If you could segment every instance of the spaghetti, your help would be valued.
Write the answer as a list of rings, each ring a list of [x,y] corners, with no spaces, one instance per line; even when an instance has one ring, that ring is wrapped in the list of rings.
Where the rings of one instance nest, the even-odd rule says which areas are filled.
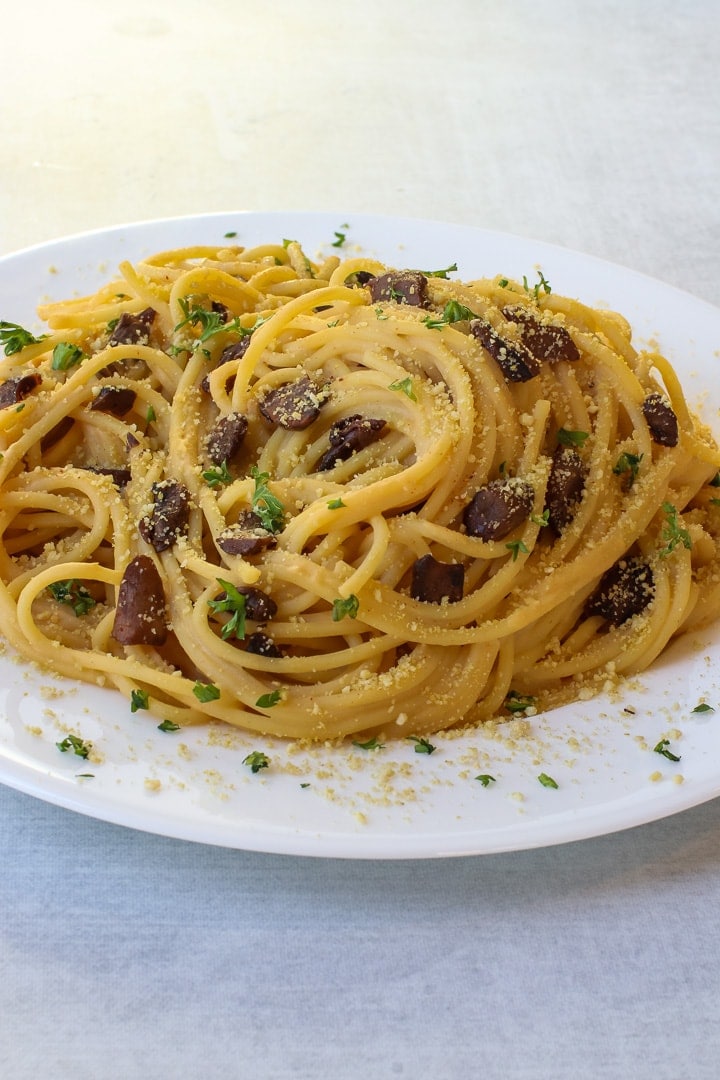
[[[48,333],[38,337],[11,323],[0,324],[6,355],[0,366],[0,611],[3,632],[20,653],[65,675],[117,688],[133,704],[179,726],[214,718],[256,732],[325,740],[360,732],[416,735],[587,697],[609,680],[647,669],[673,636],[713,617],[720,594],[719,450],[709,431],[691,414],[673,369],[660,354],[636,351],[625,319],[555,294],[541,274],[537,285],[496,278],[461,283],[442,272],[392,270],[369,258],[311,260],[295,241],[246,249],[234,246],[184,248],[120,266],[120,276],[92,296],[40,307]]]

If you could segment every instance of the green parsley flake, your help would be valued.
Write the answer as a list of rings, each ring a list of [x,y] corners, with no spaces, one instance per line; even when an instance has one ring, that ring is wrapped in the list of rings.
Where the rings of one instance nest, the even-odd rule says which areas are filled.
[[[63,753],[72,750],[74,754],[84,759],[88,759],[93,743],[87,742],[78,736],[70,734],[61,741],[56,743],[57,748]]]
[[[690,551],[692,544],[689,531],[681,525],[678,519],[678,509],[669,502],[662,502],[662,508],[666,516],[666,522],[663,527],[662,534],[662,539],[666,542],[664,547],[659,550],[660,557],[668,557],[680,544]]]
[[[252,510],[261,520],[263,528],[272,533],[281,532],[284,527],[285,517],[285,510],[283,504],[272,493],[267,486],[268,473],[260,471],[257,466],[253,466],[249,472],[256,484],[252,498]]]
[[[415,736],[407,736],[408,740],[415,743],[415,753],[430,755],[436,750],[436,746],[430,743],[427,739]]]
[[[345,507],[346,505],[341,498],[335,498],[337,499],[330,500],[327,504],[328,509],[335,510]]]
[[[214,614],[229,612],[232,617],[224,623],[221,630],[221,636],[224,641],[233,636],[241,641],[245,636],[246,598],[232,583],[218,577],[217,581],[224,591],[224,597],[208,601],[208,606]]]
[[[50,593],[57,602],[70,606],[78,617],[86,615],[96,604],[95,600],[85,587],[77,579],[68,579],[50,584],[47,588]]]
[[[555,780],[546,773],[542,772],[537,778],[541,785],[547,788],[558,789],[559,785]]]
[[[266,754],[260,751],[253,751],[243,759],[242,764],[249,766],[253,774],[258,773],[261,769],[268,768],[270,764],[270,759]]]
[[[474,778],[480,782],[483,787],[488,787],[492,783],[496,782],[496,778],[489,774],[480,774]]]
[[[193,693],[199,702],[204,703],[220,699],[221,694],[220,689],[212,683],[204,683],[197,681],[193,688]]]
[[[367,751],[373,751],[383,749],[385,744],[380,743],[376,736],[374,736],[364,742],[353,740],[352,745]]]
[[[5,355],[12,355],[19,352],[28,345],[35,344],[43,340],[46,335],[42,335],[37,337],[19,325],[15,323],[0,320],[0,345],[3,346]]]
[[[158,730],[167,733],[175,732],[180,730],[180,725],[166,718],[162,723],[158,725]]]
[[[340,621],[345,617],[356,618],[359,610],[359,598],[353,594],[345,598],[337,598],[333,601],[332,612],[332,617],[333,621]]]
[[[79,363],[83,358],[83,353],[77,346],[64,342],[60,342],[53,348],[52,361],[51,366],[53,370],[66,371]]]
[[[654,751],[672,762],[678,762],[681,760],[680,756],[676,755],[668,749],[670,745],[669,740],[665,738],[660,740],[653,749]]]
[[[390,384],[388,388],[393,391],[398,391],[404,393],[411,401],[418,401],[414,392],[412,377],[409,376],[401,380],[397,380]]]
[[[135,713],[139,710],[147,710],[149,707],[149,695],[147,691],[139,689],[133,689],[131,692],[131,712]]]
[[[520,553],[526,554],[530,551],[522,540],[513,540],[515,541],[510,541],[505,544],[506,548],[510,550],[512,554],[512,562],[516,561]]]
[[[227,461],[223,461],[221,465],[203,471],[202,477],[209,486],[213,488],[228,485],[234,480],[228,469]]]
[[[561,445],[567,447],[582,447],[589,437],[589,433],[581,431],[560,428],[557,433],[557,442]]]
[[[283,695],[281,690],[277,689],[260,696],[255,703],[257,708],[268,709],[277,705],[281,700]]]
[[[694,709],[693,707],[692,713],[699,714],[711,712],[715,711],[714,707],[706,703],[699,703]]]

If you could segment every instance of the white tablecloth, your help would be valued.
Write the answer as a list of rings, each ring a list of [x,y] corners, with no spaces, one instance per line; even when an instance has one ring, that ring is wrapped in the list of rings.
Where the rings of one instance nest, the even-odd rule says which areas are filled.
[[[153,1080],[233,1077],[296,1080],[523,1078],[716,1079],[720,1074],[720,800],[625,833],[534,851],[440,861],[356,862],[247,853],[171,840],[105,824],[0,788],[0,1075],[8,1080]],[[491,3],[484,0],[409,3],[233,0],[127,0],[120,6],[81,0],[16,2],[3,14],[0,131],[0,254],[72,232],[135,220],[228,209],[328,210],[398,214],[483,226],[566,245],[640,270],[720,305],[720,5],[711,0],[680,5],[662,0]]]

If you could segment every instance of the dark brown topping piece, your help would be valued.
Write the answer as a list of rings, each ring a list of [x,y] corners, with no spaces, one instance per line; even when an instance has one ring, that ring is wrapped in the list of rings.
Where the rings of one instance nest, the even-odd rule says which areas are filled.
[[[621,559],[604,574],[595,593],[590,599],[586,608],[586,615],[599,615],[616,627],[620,626],[629,619],[645,610],[655,595],[654,577],[650,566],[640,558]]]
[[[253,621],[263,623],[273,619],[277,612],[277,604],[269,595],[260,589],[250,586],[238,587],[238,592],[245,596],[245,613],[247,618]]]
[[[136,392],[129,387],[111,386],[102,386],[90,406],[91,411],[97,411],[110,414],[119,418],[127,414],[132,408],[136,399]]]
[[[220,465],[224,462],[230,463],[240,449],[245,438],[248,428],[248,419],[242,413],[230,413],[219,419],[209,433],[207,441],[207,452],[210,459],[215,465]]]
[[[251,334],[246,334],[237,341],[232,343],[224,348],[215,366],[218,368],[234,360],[238,360],[242,358],[250,345],[251,338]],[[205,375],[201,381],[201,387],[205,392],[209,392],[209,375]],[[227,382],[227,389],[231,388],[234,377]]]
[[[41,439],[40,446],[43,453],[49,450],[64,438],[72,428],[74,424],[74,419],[70,416],[65,416]]]
[[[534,495],[533,488],[527,482],[515,479],[493,481],[479,490],[465,509],[463,519],[468,535],[490,541],[502,539],[528,518],[533,505]]]
[[[322,456],[317,467],[317,471],[326,471],[333,468],[338,462],[347,460],[355,453],[377,440],[386,425],[386,420],[379,418],[366,418],[359,415],[354,415],[337,420],[329,429],[329,437],[330,447]]]
[[[654,442],[662,446],[673,447],[677,445],[679,437],[679,431],[677,417],[667,400],[659,392],[652,392],[646,396],[643,405],[643,413],[647,422]]]
[[[459,602],[463,598],[464,578],[464,567],[458,563],[442,563],[429,554],[422,557],[415,562],[412,569],[411,596],[415,599],[426,602],[439,603],[446,599],[449,603]]]
[[[162,580],[153,560],[148,555],[137,555],[127,566],[120,584],[112,635],[119,643],[126,645],[162,645],[167,637],[166,607]]]
[[[304,374],[298,379],[281,385],[269,391],[259,403],[259,409],[263,417],[269,422],[288,430],[303,430],[316,420],[327,397],[326,393],[318,389],[308,375]]]
[[[558,446],[554,453],[546,493],[545,508],[548,512],[548,523],[558,535],[569,525],[575,514],[577,506],[583,495],[587,474],[587,469],[581,457],[573,448]]]
[[[32,373],[11,378],[0,384],[0,410],[20,403],[42,382],[40,374]]]
[[[148,308],[138,313],[123,313],[112,331],[108,342],[110,346],[133,344],[145,345],[149,342],[150,330],[157,312],[152,308]]]
[[[522,340],[524,345],[537,360],[553,362],[562,360],[572,362],[579,359],[580,353],[570,334],[565,328],[558,325],[543,323],[523,306],[505,307],[503,313],[507,319],[522,326]]]
[[[274,534],[265,529],[259,516],[251,511],[244,511],[239,515],[235,524],[229,526],[218,535],[217,544],[220,549],[228,554],[241,556],[257,554],[268,548],[275,546],[277,541]]]
[[[113,482],[119,489],[123,489],[131,481],[131,469],[122,467],[110,467],[90,466],[87,471],[100,475],[110,476]]]
[[[373,302],[393,301],[423,308],[427,308],[429,304],[427,292],[427,278],[419,271],[404,270],[395,272],[392,271],[372,278],[368,281],[368,286]]]
[[[250,653],[270,658],[281,658],[283,653],[269,636],[259,630],[246,637],[246,650]]]
[[[540,363],[532,353],[522,344],[518,342],[511,343],[502,338],[485,319],[475,319],[470,322],[470,331],[498,364],[506,380],[513,382],[526,382],[540,373]]]
[[[158,553],[171,547],[186,530],[189,517],[189,492],[182,483],[172,480],[164,480],[151,485],[154,503],[151,513],[141,519],[138,526],[140,534]]]

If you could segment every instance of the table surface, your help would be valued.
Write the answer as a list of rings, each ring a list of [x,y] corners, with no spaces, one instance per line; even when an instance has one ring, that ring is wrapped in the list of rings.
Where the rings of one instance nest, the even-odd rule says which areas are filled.
[[[609,836],[528,852],[434,861],[321,860],[235,851],[168,839],[93,820],[0,787],[0,1073],[8,1080],[215,1077],[452,1080],[456,1078],[714,1078],[720,1070],[720,799],[653,824]],[[269,5],[258,0],[125,0],[124,5],[28,0],[3,15],[0,204],[0,253],[79,231],[132,221],[217,210],[323,210],[415,216],[497,229],[559,244],[634,268],[720,305],[720,6],[713,0],[680,5],[662,0],[562,0],[550,4],[449,0],[442,4],[297,0]]]

